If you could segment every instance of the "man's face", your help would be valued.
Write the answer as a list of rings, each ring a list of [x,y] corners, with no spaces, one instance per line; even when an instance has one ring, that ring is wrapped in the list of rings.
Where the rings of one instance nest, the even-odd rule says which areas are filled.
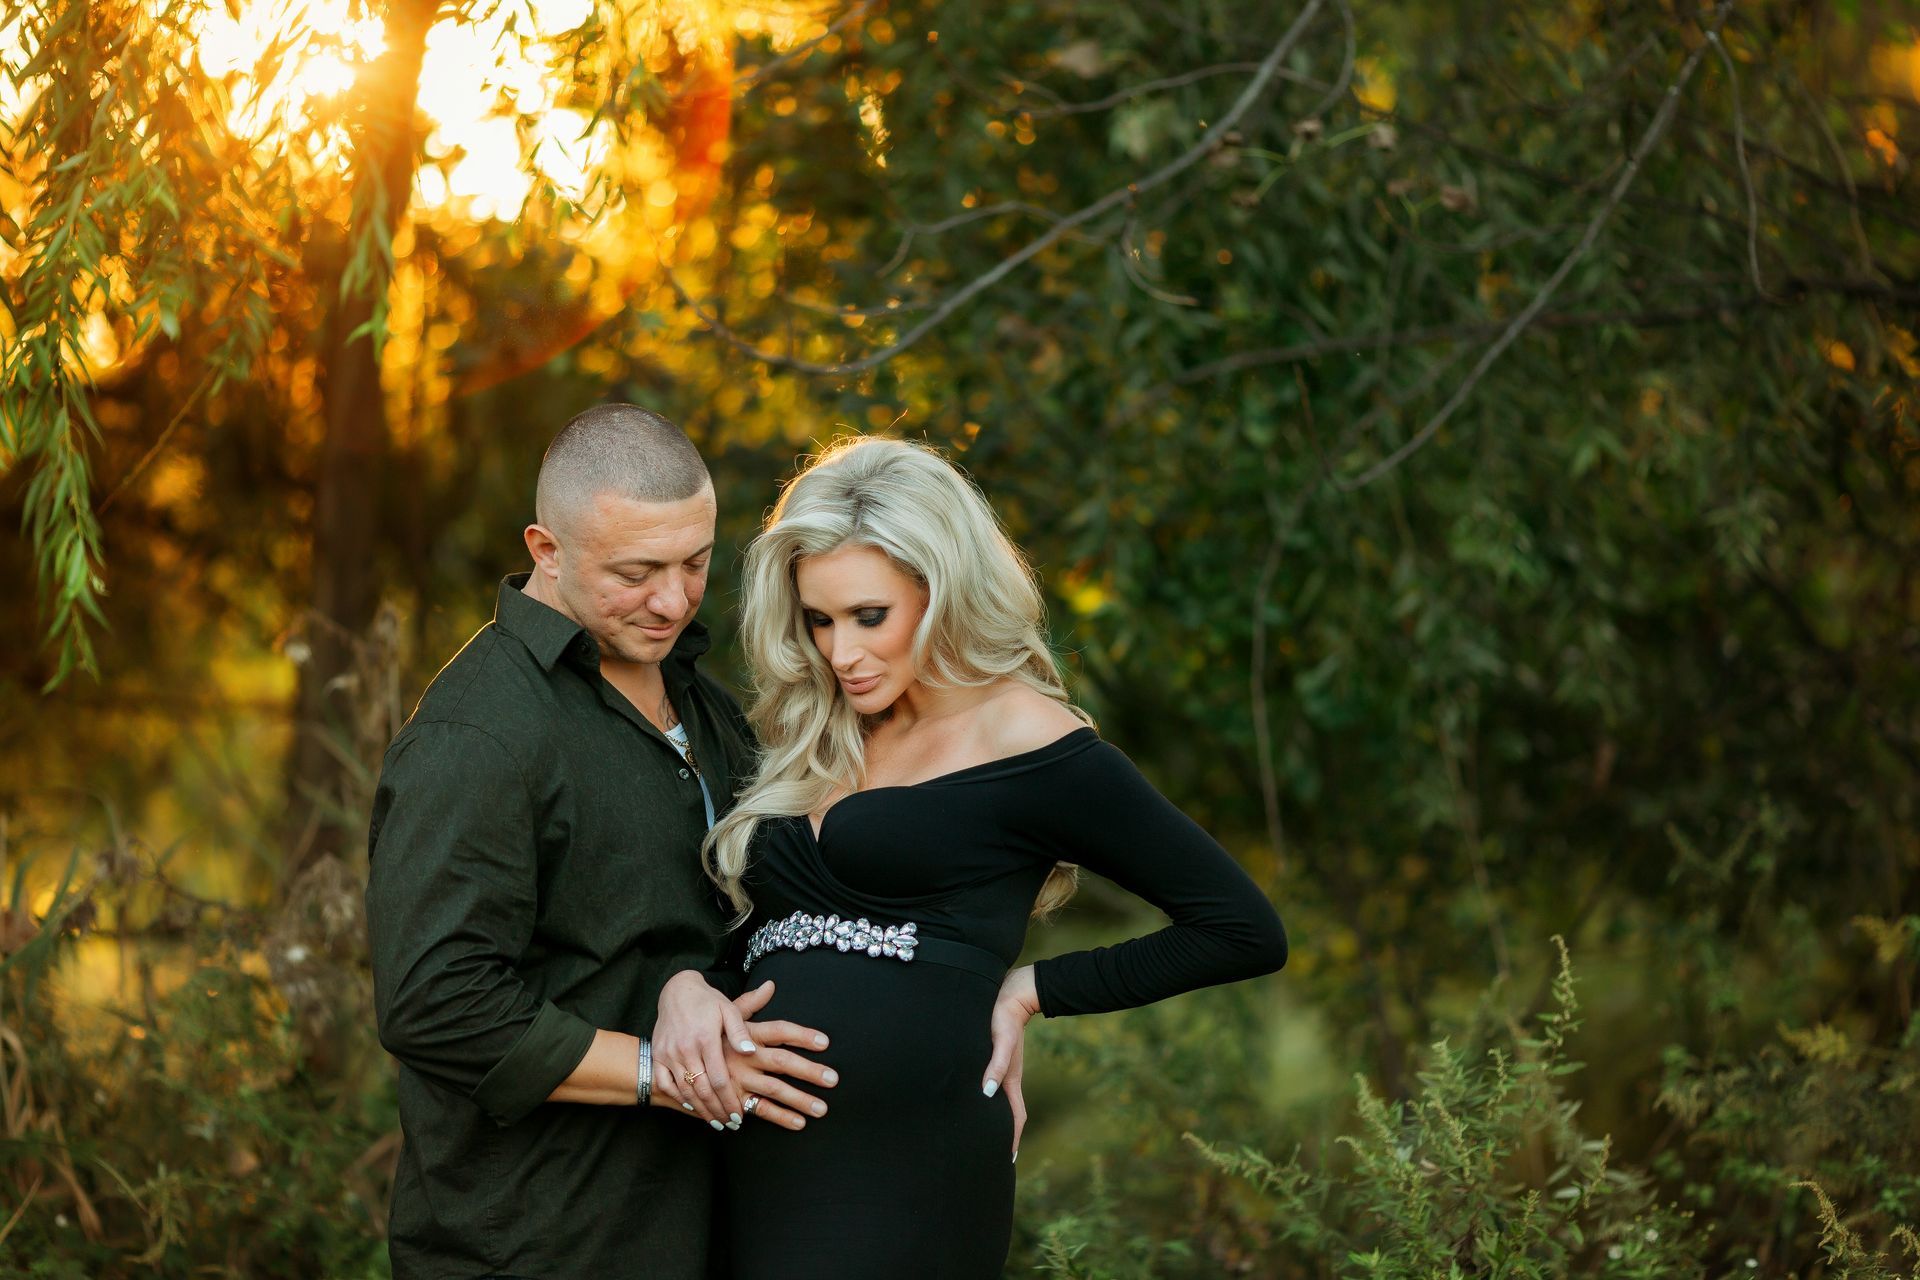
[[[553,574],[553,588],[568,614],[593,636],[605,661],[653,664],[664,659],[696,612],[705,591],[715,534],[716,504],[711,486],[690,498],[670,503],[648,503],[608,494],[597,495],[589,509],[576,515],[566,530],[551,531],[559,545],[540,568]]]

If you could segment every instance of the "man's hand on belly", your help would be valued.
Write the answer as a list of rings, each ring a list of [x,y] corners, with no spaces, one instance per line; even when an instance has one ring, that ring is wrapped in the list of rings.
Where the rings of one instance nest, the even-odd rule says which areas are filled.
[[[747,1113],[747,1095],[773,1100],[756,1103],[754,1113],[790,1128],[804,1127],[803,1115],[824,1115],[826,1103],[793,1087],[781,1076],[828,1088],[839,1078],[831,1069],[779,1047],[788,1045],[816,1049],[827,1048],[828,1038],[821,1032],[789,1022],[747,1023],[746,1018],[765,1007],[774,990],[770,981],[732,1001],[711,987],[698,971],[687,970],[675,975],[661,991],[653,1038],[654,1089],[685,1110],[720,1127],[739,1127]]]

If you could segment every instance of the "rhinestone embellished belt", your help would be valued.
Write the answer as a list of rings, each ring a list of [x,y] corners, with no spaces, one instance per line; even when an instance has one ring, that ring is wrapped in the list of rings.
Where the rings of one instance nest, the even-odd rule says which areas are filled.
[[[780,949],[799,951],[818,946],[831,946],[842,952],[861,950],[874,957],[887,956],[911,962],[918,944],[916,924],[877,926],[864,917],[855,920],[843,919],[837,915],[819,916],[797,911],[789,917],[764,924],[750,936],[742,968],[746,971],[766,953]]]
[[[836,914],[814,915],[800,910],[785,918],[764,923],[750,935],[741,968],[744,973],[766,955],[783,950],[804,951],[813,948],[831,948],[843,952],[910,961],[921,955],[928,962],[973,972],[998,985],[1007,967],[996,955],[981,948],[948,940],[919,938],[917,922],[889,925],[878,925],[865,918],[843,918]]]

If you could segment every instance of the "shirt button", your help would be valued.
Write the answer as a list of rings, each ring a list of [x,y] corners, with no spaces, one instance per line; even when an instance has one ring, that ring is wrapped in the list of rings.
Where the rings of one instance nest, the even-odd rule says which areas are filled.
[[[685,768],[681,768],[679,771],[679,777],[684,780],[689,778],[690,774],[689,770]]]

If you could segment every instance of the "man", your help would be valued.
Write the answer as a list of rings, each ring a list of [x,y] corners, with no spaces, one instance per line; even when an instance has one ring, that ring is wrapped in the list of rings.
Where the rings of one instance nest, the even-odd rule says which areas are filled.
[[[704,463],[679,428],[645,408],[610,404],[575,417],[551,443],[537,480],[536,521],[523,532],[535,568],[501,583],[495,615],[436,676],[384,758],[371,824],[368,914],[381,1041],[398,1060],[403,1144],[391,1202],[390,1251],[396,1280],[643,1275],[665,1279],[707,1276],[715,1129],[739,1126],[744,1110],[792,1127],[825,1108],[774,1073],[822,1086],[834,1078],[820,1064],[774,1045],[825,1046],[816,1031],[742,1020],[766,1002],[768,987],[730,1003],[698,978],[722,955],[725,920],[699,858],[699,842],[752,766],[752,742],[736,702],[695,666],[708,635],[693,619],[705,591],[715,535],[715,497]],[[673,1021],[672,1060],[660,1063],[645,1106],[650,1031],[666,1041]],[[711,1004],[725,1005],[726,1046]]]

